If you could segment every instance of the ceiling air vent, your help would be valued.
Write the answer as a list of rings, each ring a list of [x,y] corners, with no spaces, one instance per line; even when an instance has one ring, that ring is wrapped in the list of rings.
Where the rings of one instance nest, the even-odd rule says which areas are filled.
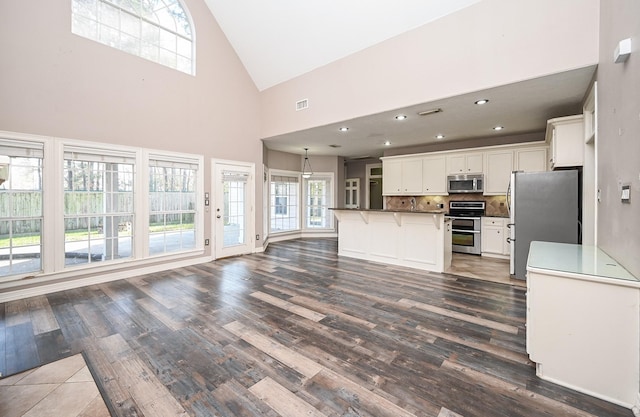
[[[298,111],[306,109],[310,106],[309,105],[308,99],[303,99],[296,102],[296,111]]]

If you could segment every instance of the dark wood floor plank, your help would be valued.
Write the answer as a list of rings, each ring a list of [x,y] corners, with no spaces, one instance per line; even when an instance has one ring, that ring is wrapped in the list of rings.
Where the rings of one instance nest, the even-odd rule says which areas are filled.
[[[496,283],[448,274],[440,274],[338,257],[336,239],[302,239],[270,244],[266,252],[169,270],[8,303],[0,304],[0,373],[13,373],[76,353],[83,352],[112,411],[118,417],[173,415],[241,417],[314,415],[336,417],[420,416],[439,417],[533,416],[632,417],[632,411],[539,379],[525,351],[526,292],[520,285]]]

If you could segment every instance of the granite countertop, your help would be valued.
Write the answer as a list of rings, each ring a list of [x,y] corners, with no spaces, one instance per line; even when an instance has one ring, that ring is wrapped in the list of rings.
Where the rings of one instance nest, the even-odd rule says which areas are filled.
[[[381,209],[374,209],[352,208],[329,208],[329,210],[344,211],[370,212],[395,213],[402,213],[425,214],[447,214],[445,210],[441,209],[431,210],[413,210],[415,211],[407,210],[403,210]]]

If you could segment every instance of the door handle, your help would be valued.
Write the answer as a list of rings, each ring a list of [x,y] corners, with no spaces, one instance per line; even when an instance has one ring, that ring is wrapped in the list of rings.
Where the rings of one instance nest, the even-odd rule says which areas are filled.
[[[220,217],[221,219],[221,215],[220,215],[215,216],[219,219]]]

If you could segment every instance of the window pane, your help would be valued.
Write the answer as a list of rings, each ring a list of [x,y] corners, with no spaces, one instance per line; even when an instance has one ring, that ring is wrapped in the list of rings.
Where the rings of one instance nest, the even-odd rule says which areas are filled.
[[[181,2],[170,0],[146,0],[141,2],[137,0],[72,0],[72,32],[76,34],[170,67],[192,75],[193,64],[192,43],[192,33],[187,13]]]
[[[175,168],[167,166],[151,166],[149,170],[149,205],[151,213],[149,219],[149,251],[151,255],[181,251],[195,248],[195,237],[196,227],[195,223],[196,205],[196,185],[197,169]]]
[[[65,265],[82,264],[114,260],[133,256],[131,243],[132,239],[134,203],[134,167],[131,163],[94,162],[100,155],[86,157],[93,160],[74,160],[68,159],[64,160],[65,172]]]
[[[121,13],[121,31],[136,38],[141,38],[140,18],[131,15],[127,13]]]
[[[98,36],[98,24],[96,20],[86,18],[82,16],[78,15],[74,15],[72,21],[72,32],[83,37],[96,40]]]
[[[272,175],[271,180],[271,194],[270,199],[271,203],[270,214],[270,232],[278,232],[296,230],[300,229],[298,211],[299,213],[298,192],[298,178]]]
[[[99,20],[101,24],[106,25],[112,28],[119,28],[119,10],[116,8],[106,3],[101,1],[99,7]]]
[[[41,271],[41,262],[42,244],[41,240],[42,222],[42,159],[12,156],[7,156],[12,154],[21,153],[22,149],[9,147],[8,154],[3,159],[9,163],[9,178],[0,185],[0,277],[19,274],[25,274]]]
[[[327,178],[310,180],[306,180],[306,207],[305,211],[306,217],[306,228],[332,228],[332,218],[329,209],[331,202],[331,180]]]

